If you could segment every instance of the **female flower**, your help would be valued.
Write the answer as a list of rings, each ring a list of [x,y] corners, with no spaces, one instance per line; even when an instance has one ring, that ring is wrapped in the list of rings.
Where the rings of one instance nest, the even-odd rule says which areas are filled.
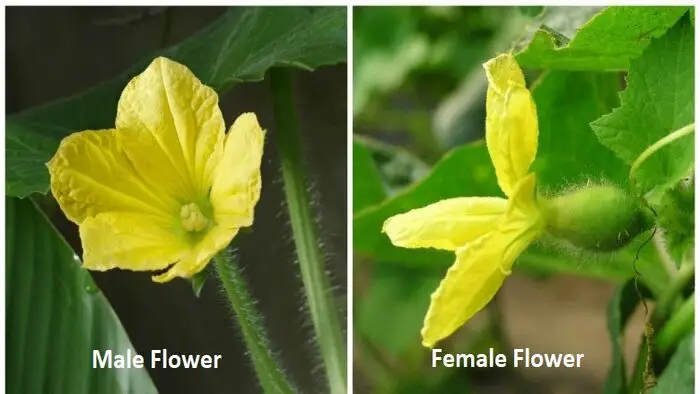
[[[67,217],[78,225],[83,248],[83,267],[93,270],[119,268],[138,271],[167,271],[152,278],[157,282],[165,282],[177,277],[190,277],[202,270],[216,253],[226,247],[241,227],[252,225],[255,205],[260,195],[260,166],[265,135],[253,113],[246,113],[237,118],[227,134],[215,91],[201,83],[185,66],[162,57],[154,60],[143,73],[132,79],[123,91],[118,104],[115,129],[79,131],[65,138],[48,165],[52,192]]]
[[[431,347],[438,341],[450,335],[490,301],[501,286],[516,259],[545,229],[545,222],[537,203],[535,174],[528,170],[536,156],[538,133],[536,108],[530,93],[526,88],[523,74],[512,55],[507,54],[496,57],[484,64],[488,81],[486,131],[486,144],[501,188],[507,199],[495,197],[463,197],[448,199],[389,218],[384,224],[384,229],[394,245],[407,248],[433,248],[454,251],[457,259],[431,297],[431,303],[421,332],[424,346]]]

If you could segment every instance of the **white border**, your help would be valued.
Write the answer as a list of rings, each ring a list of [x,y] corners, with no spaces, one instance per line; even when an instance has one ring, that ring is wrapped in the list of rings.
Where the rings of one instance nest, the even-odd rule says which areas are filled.
[[[346,105],[347,109],[347,180],[347,257],[347,299],[346,306],[347,310],[346,327],[347,383],[348,393],[353,393],[354,387],[354,349],[353,345],[354,331],[354,315],[353,310],[354,306],[353,249],[353,208],[354,204],[353,197],[353,81],[353,14],[353,6],[347,6],[346,24],[347,36],[347,101]]]

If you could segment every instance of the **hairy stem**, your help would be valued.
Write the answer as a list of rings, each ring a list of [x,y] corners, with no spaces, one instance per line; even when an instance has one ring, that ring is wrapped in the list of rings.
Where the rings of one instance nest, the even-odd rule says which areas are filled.
[[[330,393],[337,394],[346,393],[346,363],[345,346],[337,309],[330,287],[330,281],[327,277],[311,208],[311,202],[306,186],[306,175],[303,163],[298,128],[298,121],[295,113],[290,70],[285,68],[272,68],[270,74],[275,120],[277,128],[277,141],[281,158],[284,189],[303,283],[307,301],[326,372]]]
[[[249,292],[241,271],[232,257],[224,251],[214,257],[215,268],[224,289],[230,305],[234,312],[260,384],[266,394],[291,394],[297,392],[283,372],[271,349],[261,317],[255,307],[255,303]]]

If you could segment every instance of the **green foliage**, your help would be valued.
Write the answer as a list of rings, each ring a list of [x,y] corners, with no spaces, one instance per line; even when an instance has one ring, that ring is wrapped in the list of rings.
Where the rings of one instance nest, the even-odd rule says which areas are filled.
[[[353,212],[357,212],[367,207],[381,202],[386,196],[379,173],[373,161],[369,150],[362,141],[355,137],[353,144]]]
[[[685,256],[686,251],[691,251],[694,244],[695,233],[694,225],[695,191],[694,186],[695,184],[694,179],[687,182],[682,182],[672,189],[663,195],[657,207],[658,215],[657,222],[659,227],[663,229],[666,242],[670,252],[675,261],[681,261]]]
[[[607,317],[608,317],[607,324],[612,346],[612,363],[605,384],[603,391],[604,394],[628,394],[626,379],[627,370],[626,372],[623,350],[623,335],[626,324],[630,316],[633,312],[639,301],[638,295],[634,285],[634,280],[630,280],[618,288],[613,298],[608,304]]]
[[[585,16],[596,9],[589,7],[581,12],[580,8],[558,7],[548,12],[554,13],[548,17],[546,10],[543,27],[539,29],[523,51],[518,54],[517,59],[522,67],[589,71],[624,70],[628,68],[630,60],[639,56],[652,38],[661,36],[687,11],[689,7],[660,7],[635,6],[631,7],[609,7],[594,16],[585,23],[581,24],[585,19],[571,18],[567,15],[578,10],[580,14]],[[560,25],[555,29],[548,25],[555,24]]]
[[[207,280],[209,274],[207,268],[194,275],[190,280],[189,279],[192,289],[192,290],[196,297],[200,297],[201,292]]]
[[[681,342],[664,372],[658,379],[657,386],[650,390],[650,394],[690,394],[694,392],[694,378],[695,374],[694,361],[694,335],[691,333]]]
[[[346,7],[232,7],[219,19],[197,34],[176,45],[160,51],[138,62],[131,68],[116,78],[75,96],[29,110],[6,119],[6,156],[7,160],[6,193],[13,196],[24,197],[34,192],[46,193],[50,183],[45,164],[54,154],[61,139],[73,132],[89,129],[113,128],[118,99],[122,90],[130,78],[141,72],[155,56],[165,56],[188,66],[200,80],[222,93],[237,83],[259,81],[271,66],[293,66],[310,70],[320,66],[342,62],[346,57]]]
[[[81,268],[78,258],[58,233],[40,213],[30,200],[6,198],[6,285],[7,393],[67,393],[71,394],[92,393],[157,393],[145,369],[94,369],[92,365],[92,350],[111,350],[116,354],[126,354],[127,349],[135,351],[119,320],[106,299],[96,287],[88,272]]]
[[[355,145],[359,145],[368,153],[368,157],[359,157],[362,161],[358,164],[366,167],[364,169],[372,169],[369,174],[357,173],[355,179],[362,188],[376,188],[383,184],[383,197],[392,195],[425,177],[431,168],[407,150],[394,146],[382,143],[376,140],[362,137],[354,137]],[[383,198],[375,200],[375,204],[381,202]],[[373,170],[378,178],[371,175]],[[379,194],[375,194],[374,198],[378,198]],[[369,185],[374,182],[374,186]]]
[[[621,95],[621,106],[591,124],[600,141],[629,165],[647,148],[668,134],[693,122],[694,114],[694,30],[687,18],[683,18],[663,37],[653,40],[640,58],[632,61],[627,79],[627,88]],[[665,189],[675,185],[692,171],[694,164],[694,146],[692,137],[683,137],[664,147],[645,161],[637,172],[638,188],[643,194],[655,187]]]
[[[355,324],[357,332],[372,343],[381,344],[384,350],[395,357],[406,357],[407,349],[415,349],[415,345],[420,343],[420,332],[431,294],[437,287],[441,278],[442,274],[439,270],[428,268],[408,268],[391,264],[376,264],[369,268],[372,278],[355,308],[356,318]],[[392,319],[386,319],[387,311],[391,311]]]
[[[371,12],[363,13],[360,8],[354,18],[354,56],[365,60],[353,63],[355,86],[353,105],[354,111],[359,111],[365,106],[375,91],[382,92],[398,87],[410,70],[419,64],[425,61],[428,55],[428,47],[427,38],[418,33],[415,19],[410,17],[411,12],[409,8],[389,7],[372,8]]]
[[[616,93],[619,77],[611,73],[587,73],[554,71],[546,74],[532,86],[533,96],[537,107],[539,127],[539,137],[537,157],[532,169],[537,173],[538,184],[547,194],[590,181],[622,184],[627,176],[628,167],[601,145],[587,123],[610,111],[617,103]]]

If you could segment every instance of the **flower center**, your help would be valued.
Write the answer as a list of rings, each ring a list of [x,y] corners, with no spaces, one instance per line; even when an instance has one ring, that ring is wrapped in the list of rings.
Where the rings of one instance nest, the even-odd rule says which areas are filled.
[[[180,213],[181,224],[186,231],[195,232],[199,232],[206,228],[209,223],[208,219],[201,211],[199,207],[196,203],[190,203],[182,206]]]

